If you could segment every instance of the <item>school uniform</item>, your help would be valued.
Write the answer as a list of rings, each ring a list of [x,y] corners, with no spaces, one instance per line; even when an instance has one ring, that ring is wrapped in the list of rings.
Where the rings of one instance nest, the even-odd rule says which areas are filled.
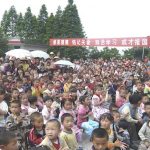
[[[64,139],[64,140],[68,146],[70,150],[76,150],[78,147],[78,145],[75,133],[74,132],[70,133],[63,131],[62,131],[60,135],[61,138]]]
[[[49,147],[50,149],[51,150],[70,150],[68,147],[66,143],[62,138],[58,137],[57,143],[52,143],[47,136],[46,136],[44,140],[42,141],[40,145],[44,145]]]
[[[44,128],[40,131],[39,131],[34,127],[30,130],[29,134],[28,139],[29,137],[29,142],[30,146],[34,146],[38,145],[43,141],[45,134],[45,129]]]

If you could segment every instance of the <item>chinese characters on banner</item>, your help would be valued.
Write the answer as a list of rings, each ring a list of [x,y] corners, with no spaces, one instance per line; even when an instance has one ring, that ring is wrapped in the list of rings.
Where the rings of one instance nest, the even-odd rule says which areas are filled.
[[[131,38],[105,38],[93,39],[79,38],[75,38],[59,39],[50,39],[49,41],[49,45],[52,46],[71,46],[69,47],[76,46],[109,46],[114,47],[112,46],[117,47],[117,46],[124,47],[146,47],[150,46],[150,37],[135,37]]]

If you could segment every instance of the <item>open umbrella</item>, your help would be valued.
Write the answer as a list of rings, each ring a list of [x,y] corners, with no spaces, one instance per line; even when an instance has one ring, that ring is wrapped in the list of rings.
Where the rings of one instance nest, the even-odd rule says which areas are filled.
[[[37,57],[47,59],[49,58],[49,56],[46,52],[39,50],[34,50],[36,51],[32,51],[31,53],[33,57]]]
[[[69,66],[73,68],[75,67],[75,64],[67,60],[60,60],[58,61],[53,64],[58,65]]]
[[[11,50],[5,53],[7,55],[5,56],[13,57],[21,59],[27,58],[31,58],[32,57],[31,53],[27,50],[23,49],[14,49],[12,50]]]

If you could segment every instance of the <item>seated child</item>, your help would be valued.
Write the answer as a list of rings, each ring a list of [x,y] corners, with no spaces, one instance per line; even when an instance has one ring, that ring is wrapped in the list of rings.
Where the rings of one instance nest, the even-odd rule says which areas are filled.
[[[30,131],[29,134],[29,143],[31,147],[38,145],[41,143],[45,135],[44,124],[43,118],[42,114],[38,112],[35,112],[31,114],[30,118],[31,124],[33,127]]]
[[[21,103],[17,100],[13,100],[15,101],[11,101],[10,106],[10,110],[11,114],[7,117],[6,126],[9,130],[17,131],[18,135],[19,137],[19,135],[22,136],[19,134],[24,134],[22,133],[23,129],[23,128],[27,127],[29,124],[28,118],[23,114],[21,112]]]
[[[43,106],[42,114],[44,119],[44,123],[45,125],[47,121],[54,118],[54,113],[51,106],[53,102],[53,99],[51,97],[47,96],[46,95],[43,99],[44,103],[44,108]]]
[[[47,89],[43,91],[43,95],[50,96],[52,95],[52,90],[54,85],[53,82],[49,82],[48,85]]]
[[[62,109],[61,110],[59,116],[59,117],[61,121],[61,117],[64,113],[68,113],[72,115],[74,120],[74,124],[73,125],[72,130],[76,133],[77,141],[81,141],[82,139],[82,133],[81,129],[78,128],[76,124],[75,126],[76,120],[77,122],[75,110],[73,108],[73,103],[72,99],[63,99],[61,102]]]
[[[6,102],[4,100],[5,91],[3,87],[0,86],[0,127],[4,127],[5,125],[5,120],[6,122],[5,117],[5,116],[8,112],[8,106]]]
[[[117,133],[119,130],[118,124],[120,120],[120,113],[116,110],[112,111],[111,113],[114,119],[112,126],[114,131]]]
[[[60,122],[56,119],[52,119],[50,120],[46,123],[46,127],[45,129],[46,133],[46,137],[45,138],[40,145],[45,145],[49,147],[50,149],[55,150],[70,150],[67,145],[65,141],[60,137],[59,136],[59,135],[61,131],[61,126]]]
[[[29,117],[32,113],[36,112],[39,112],[37,105],[37,97],[35,96],[30,96],[29,95],[28,100],[30,104],[29,108],[28,109],[28,113]]]
[[[144,105],[145,112],[143,113],[142,118],[142,122],[143,124],[149,121],[150,119],[150,102],[146,102]]]
[[[119,108],[128,101],[126,100],[127,92],[125,89],[120,89],[119,94],[118,98],[117,96],[116,99],[116,103],[115,103],[118,108]]]
[[[105,97],[103,96],[102,95],[103,91],[102,93],[102,90],[100,86],[96,86],[95,88],[95,92],[92,98],[92,110],[94,118],[98,121],[100,117],[103,113],[109,112],[109,110],[103,107],[103,105],[105,101]]]
[[[33,82],[33,86],[31,87],[32,91],[32,95],[38,97],[41,95],[42,91],[41,87],[39,83],[39,80],[37,79],[36,78]]]
[[[74,119],[72,115],[68,113],[64,113],[61,117],[61,122],[63,126],[63,129],[60,135],[61,138],[64,139],[64,140],[67,144],[70,150],[76,150],[78,147],[77,139],[75,133],[76,132],[73,132],[72,128],[74,123]]]
[[[5,130],[0,130],[0,150],[19,150],[18,145],[17,138],[15,134],[13,132]]]
[[[91,136],[91,140],[93,144],[92,148],[90,149],[93,150],[109,150],[108,147],[108,138],[109,140],[108,134],[106,130],[102,128],[97,128],[95,129],[94,129]]]
[[[55,118],[59,118],[59,114],[61,109],[61,105],[60,98],[56,96],[53,96],[54,101],[53,102],[51,106],[52,109],[55,115],[54,116]]]
[[[19,90],[17,89],[12,89],[11,99],[13,99],[11,101],[15,100],[19,100]]]
[[[139,133],[138,133],[141,140],[141,142],[139,146],[138,150],[150,150],[150,121],[146,122],[145,122],[142,127],[139,131]]]
[[[90,110],[89,105],[90,107],[90,98],[88,96],[84,95],[85,96],[81,96],[80,99],[79,98],[81,104],[79,105],[78,110],[77,123],[78,127],[84,129],[86,134],[91,135],[92,131],[93,131],[93,129],[98,127],[98,122],[92,120],[93,118],[93,114]]]
[[[117,127],[120,120],[120,114],[117,110],[113,110],[115,111],[112,111],[112,115],[114,119],[114,123]]]
[[[141,99],[142,99],[141,95],[137,94],[132,94],[134,95],[130,95],[129,98],[129,102],[125,104],[120,108],[119,107],[119,111],[123,119],[124,118],[130,125],[129,132],[131,136],[130,136],[132,144],[130,145],[133,146],[133,144],[135,148],[137,145],[136,143],[135,146],[133,141],[138,141],[138,134],[139,130],[141,127],[142,123],[142,119],[139,115],[138,113],[139,107],[141,103]]]
[[[73,117],[75,122],[76,120],[76,114],[74,109],[73,111],[73,103],[72,99],[63,99],[61,102],[61,107],[62,107],[59,115],[59,119],[61,119],[61,116],[65,113],[70,113]]]
[[[117,135],[117,139],[121,141],[127,145],[128,146],[124,149],[129,150],[130,150],[130,136],[128,130],[129,126],[127,121],[123,119],[121,119],[118,124],[119,131],[118,131]]]
[[[142,94],[142,101],[138,110],[138,113],[141,118],[145,112],[145,103],[150,102],[150,101],[147,94]]]
[[[122,141],[117,140],[116,133],[114,132],[117,132],[113,130],[113,128],[112,124],[114,120],[113,116],[109,113],[107,113],[103,114],[100,118],[100,120],[99,124],[100,122],[100,127],[105,129],[107,132],[109,137],[108,148],[112,149],[117,147],[122,148],[126,148],[125,143],[120,142]]]
[[[28,114],[29,104],[28,98],[27,94],[23,94],[21,97],[21,112],[26,115]]]

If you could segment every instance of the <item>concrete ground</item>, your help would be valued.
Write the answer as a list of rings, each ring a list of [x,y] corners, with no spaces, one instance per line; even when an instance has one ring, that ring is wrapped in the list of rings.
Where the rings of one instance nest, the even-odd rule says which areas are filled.
[[[91,150],[92,144],[90,141],[90,137],[88,136],[84,133],[83,134],[82,140],[83,138],[82,142],[79,143],[79,146],[83,148],[83,150]]]

